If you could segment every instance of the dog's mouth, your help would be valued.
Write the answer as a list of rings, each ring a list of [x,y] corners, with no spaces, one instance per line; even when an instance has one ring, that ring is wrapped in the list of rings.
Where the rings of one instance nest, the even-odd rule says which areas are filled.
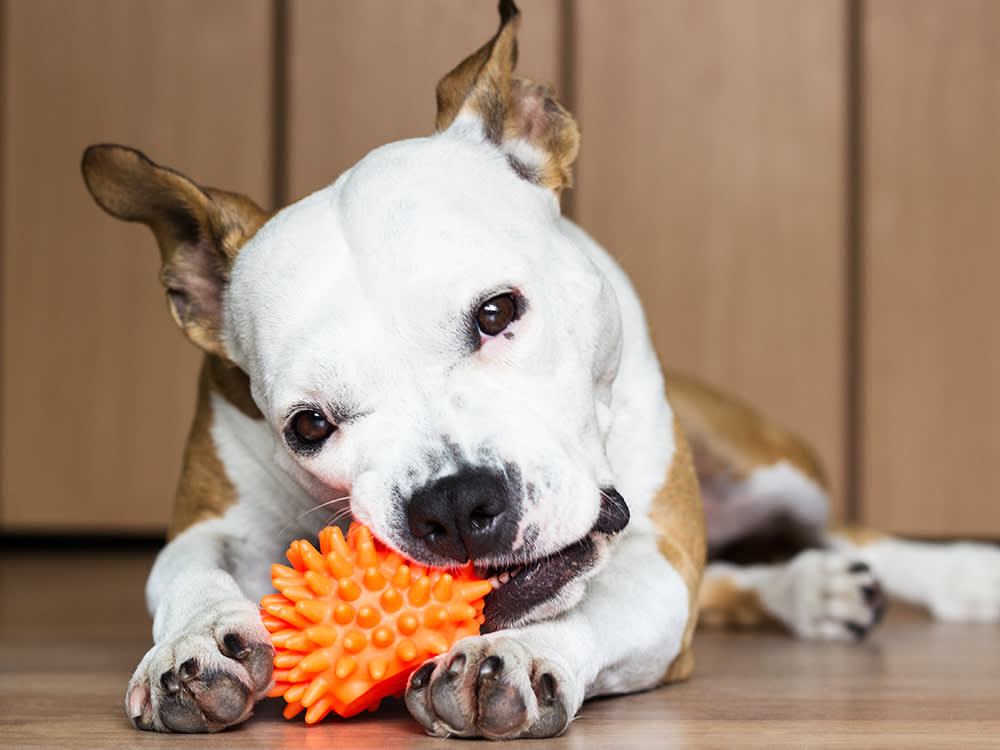
[[[497,568],[489,566],[476,566],[477,575],[490,581],[494,590],[487,595],[483,612],[485,619],[483,631],[493,631],[507,628],[524,621],[529,614],[557,598],[562,590],[571,583],[588,575],[599,560],[597,541],[591,533],[579,541],[554,554],[538,560],[520,564],[512,568]]]
[[[476,565],[476,574],[493,584],[493,590],[485,599],[483,631],[494,631],[520,624],[535,614],[547,614],[543,609],[559,609],[560,596],[571,583],[585,580],[594,573],[610,538],[625,528],[630,517],[626,503],[615,489],[602,490],[602,507],[597,520],[587,535],[557,552],[538,559],[519,563],[509,567]]]

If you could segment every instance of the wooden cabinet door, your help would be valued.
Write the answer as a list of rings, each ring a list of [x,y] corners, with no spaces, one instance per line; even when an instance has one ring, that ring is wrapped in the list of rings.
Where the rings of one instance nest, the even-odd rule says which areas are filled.
[[[932,536],[1000,536],[1000,335],[1000,45],[1000,4],[992,0],[883,0],[864,4],[863,36],[863,266],[864,270],[863,323],[863,515],[866,521],[896,532]]]
[[[9,531],[158,531],[165,528],[194,401],[198,353],[172,325],[157,279],[158,252],[146,227],[123,224],[105,215],[88,196],[78,169],[83,148],[90,143],[116,141],[143,149],[155,160],[185,172],[201,183],[243,191],[266,205],[270,198],[271,3],[266,0],[86,0],[10,0],[5,7],[3,144],[2,299],[2,529]]]
[[[845,189],[845,10],[840,0],[765,0],[730,3],[676,0],[662,2],[581,0],[576,5],[576,105],[583,136],[574,206],[579,222],[622,261],[643,298],[658,351],[665,365],[697,374],[745,398],[816,445],[830,473],[838,505],[844,481],[845,377]]]

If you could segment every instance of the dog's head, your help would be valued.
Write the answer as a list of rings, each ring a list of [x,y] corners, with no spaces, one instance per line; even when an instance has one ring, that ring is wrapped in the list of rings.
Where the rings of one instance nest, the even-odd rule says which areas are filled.
[[[319,501],[342,494],[350,497],[351,513],[388,544],[422,563],[447,566],[472,561],[499,585],[487,604],[488,626],[499,627],[554,614],[574,603],[604,556],[609,541],[628,521],[628,507],[615,490],[604,444],[612,419],[611,390],[620,357],[618,301],[604,277],[572,240],[560,217],[558,195],[568,180],[578,141],[576,125],[547,88],[513,76],[518,15],[512,3],[503,2],[499,33],[443,79],[438,88],[438,132],[430,137],[390,144],[370,153],[335,183],[269,218],[245,198],[201,188],[128,149],[95,146],[84,156],[84,174],[98,202],[118,217],[147,222],[157,234],[164,260],[162,276],[175,318],[194,342],[240,367],[249,377],[254,400],[273,432],[279,464]]]

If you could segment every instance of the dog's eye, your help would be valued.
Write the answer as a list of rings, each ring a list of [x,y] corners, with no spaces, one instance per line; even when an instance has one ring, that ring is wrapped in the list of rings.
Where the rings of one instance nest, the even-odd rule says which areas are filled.
[[[517,312],[517,302],[514,295],[510,293],[505,293],[491,298],[481,304],[477,312],[476,321],[479,329],[484,335],[495,336],[502,332],[515,319]]]
[[[307,446],[315,445],[323,441],[337,428],[332,424],[319,412],[311,410],[303,410],[294,415],[291,422],[291,430],[297,440]]]

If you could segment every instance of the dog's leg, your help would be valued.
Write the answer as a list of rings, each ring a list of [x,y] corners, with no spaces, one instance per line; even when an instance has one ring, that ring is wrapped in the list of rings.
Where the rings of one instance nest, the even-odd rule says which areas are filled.
[[[782,625],[799,637],[832,640],[849,640],[862,638],[879,622],[886,608],[886,598],[869,564],[835,551],[813,549],[803,551],[788,562],[765,565],[735,565],[727,563],[711,563],[706,569],[699,598],[700,624],[744,627],[774,623]]]
[[[862,637],[880,620],[887,602],[870,564],[850,549],[831,550],[827,534],[828,499],[822,468],[809,446],[786,430],[770,422],[747,405],[700,382],[674,373],[666,377],[671,400],[691,442],[705,506],[710,558],[699,595],[700,624],[708,625],[752,626],[776,622],[803,638],[849,639]]]
[[[926,607],[934,616],[943,620],[993,622],[1000,621],[1000,548],[994,545],[967,542],[949,543],[929,543],[904,540],[856,528],[835,529],[831,537],[834,547],[866,562],[872,567],[890,595]]]
[[[234,578],[224,569],[226,544],[232,535],[221,519],[199,522],[172,541],[158,556],[147,585],[147,599],[154,616],[154,644],[141,661],[128,686],[125,702],[129,717],[137,728],[161,731],[194,732],[216,731],[248,719],[255,702],[265,696],[271,685],[273,649],[256,605],[244,596]]]
[[[446,654],[426,664],[411,677],[406,696],[407,707],[430,733],[439,736],[503,738],[554,736],[566,728],[586,697],[602,694],[625,692],[655,686],[666,674],[681,651],[690,614],[688,585],[657,549],[657,540],[646,522],[647,530],[633,529],[619,544],[611,560],[589,584],[586,596],[578,606],[555,619],[460,641]]]

